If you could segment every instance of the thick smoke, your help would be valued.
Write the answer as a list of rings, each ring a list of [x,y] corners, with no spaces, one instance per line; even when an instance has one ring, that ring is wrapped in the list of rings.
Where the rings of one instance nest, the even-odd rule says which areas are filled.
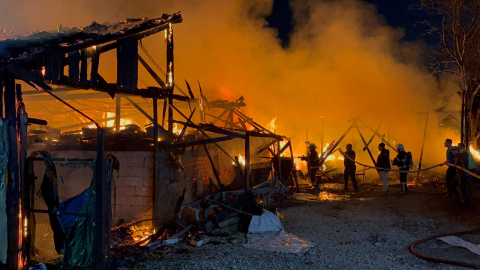
[[[219,0],[196,0],[158,1],[93,0],[71,1],[37,1],[33,4],[25,0],[0,11],[0,26],[21,31],[43,30],[55,28],[61,23],[65,26],[84,26],[95,20],[100,23],[117,21],[130,17],[155,17],[163,13],[183,12],[184,22],[175,26],[175,65],[177,83],[182,86],[185,78],[193,85],[196,80],[200,80],[205,91],[210,98],[224,98],[235,99],[243,95],[247,104],[246,110],[256,121],[265,124],[277,116],[278,132],[293,139],[297,153],[303,154],[306,127],[310,140],[320,144],[321,116],[325,116],[325,143],[338,139],[350,124],[347,120],[353,117],[360,117],[374,129],[382,121],[381,134],[385,133],[392,143],[403,143],[408,151],[412,151],[417,163],[422,142],[426,112],[428,108],[435,109],[440,86],[420,65],[424,59],[422,44],[402,42],[404,31],[388,26],[383,18],[377,14],[374,6],[358,0],[328,1],[312,0],[291,0],[294,13],[294,27],[289,48],[282,48],[274,29],[268,27],[265,17],[271,13],[272,0],[231,1]],[[432,164],[443,161],[444,149],[442,145],[445,136],[453,137],[453,132],[439,129],[436,114],[431,114],[424,160]],[[163,38],[161,34],[144,40],[144,44],[161,64],[165,61]],[[369,161],[368,155],[361,151],[362,147],[357,131],[352,130],[340,147],[349,142],[354,142],[360,160]],[[367,141],[372,134],[368,129],[362,129]],[[374,156],[377,152],[376,146],[380,142],[377,138],[372,145]],[[143,75],[143,80],[154,86],[154,81]]]

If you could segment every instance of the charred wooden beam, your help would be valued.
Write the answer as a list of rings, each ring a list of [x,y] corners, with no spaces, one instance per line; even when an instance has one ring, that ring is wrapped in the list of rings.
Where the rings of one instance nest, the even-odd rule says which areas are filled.
[[[74,51],[76,52],[69,53],[68,62],[68,81],[71,83],[79,83],[80,81],[80,72],[79,68],[80,60],[80,55],[79,51]]]
[[[221,183],[220,176],[216,168],[212,158],[208,150],[208,147],[205,145],[207,144],[203,144],[204,149],[208,159],[209,159],[210,164],[213,171],[215,177],[221,193],[222,191],[223,193],[223,184]]]
[[[20,188],[18,150],[16,119],[16,99],[15,94],[16,88],[14,75],[8,72],[4,73],[5,89],[4,95],[5,107],[5,117],[7,121],[7,134],[6,134],[8,142],[8,161],[7,166],[8,170],[6,192],[7,197],[6,204],[8,240],[7,249],[7,269],[18,269],[19,255],[18,243],[19,239],[19,212]]]
[[[144,67],[147,71],[155,80],[160,86],[161,87],[165,89],[166,87],[165,83],[161,80],[161,79],[155,72],[148,64],[140,55],[138,55],[138,59],[140,62]]]
[[[201,145],[212,143],[217,143],[219,142],[231,140],[236,138],[240,138],[241,137],[233,136],[225,136],[221,137],[213,138],[201,140],[189,142],[179,143],[170,144],[169,142],[160,142],[160,147],[163,148],[167,149],[172,148],[185,148],[185,147]]]
[[[89,83],[88,80],[88,62],[87,64],[88,53],[87,49],[85,49],[81,51],[80,59],[81,63],[80,72],[80,79],[79,83],[86,85]]]
[[[138,53],[138,40],[134,38],[126,38],[118,41],[117,54],[117,88],[120,89],[132,90],[136,90],[138,85],[138,62],[139,58]]]
[[[245,135],[233,132],[211,125],[199,125],[191,123],[184,122],[176,120],[173,120],[173,122],[178,124],[185,125],[191,128],[194,128],[202,131],[206,131],[210,132],[229,136],[237,138],[241,138],[244,139]]]

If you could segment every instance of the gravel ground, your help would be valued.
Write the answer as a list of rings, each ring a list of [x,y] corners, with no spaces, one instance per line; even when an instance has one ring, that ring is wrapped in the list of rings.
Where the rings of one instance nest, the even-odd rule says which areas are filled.
[[[462,210],[444,198],[442,194],[411,193],[405,196],[381,195],[381,186],[363,185],[360,193],[341,193],[342,186],[337,184],[326,184],[321,187],[323,191],[318,197],[300,192],[288,198],[285,206],[279,212],[285,216],[283,223],[286,231],[301,238],[310,240],[316,245],[303,254],[288,254],[268,252],[244,248],[242,244],[246,242],[246,236],[240,233],[226,237],[214,237],[211,242],[201,247],[192,247],[185,244],[181,244],[157,250],[154,254],[145,257],[143,263],[138,263],[135,269],[461,269],[458,267],[427,262],[412,255],[407,247],[417,240],[441,233],[461,231],[471,229],[480,224],[478,209]],[[469,259],[472,264],[479,257],[459,248],[454,248],[435,240],[419,247],[419,251],[425,252],[430,255],[447,253],[454,257],[459,253],[460,259]]]

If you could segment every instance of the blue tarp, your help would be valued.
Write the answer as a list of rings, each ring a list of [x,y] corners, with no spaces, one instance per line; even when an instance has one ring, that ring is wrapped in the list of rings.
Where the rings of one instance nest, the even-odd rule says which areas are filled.
[[[77,212],[81,212],[81,210],[87,201],[90,192],[90,188],[88,188],[78,195],[74,197],[68,199],[64,201],[59,203],[58,211]],[[74,224],[78,216],[70,215],[60,215],[60,221],[65,232],[68,233]]]

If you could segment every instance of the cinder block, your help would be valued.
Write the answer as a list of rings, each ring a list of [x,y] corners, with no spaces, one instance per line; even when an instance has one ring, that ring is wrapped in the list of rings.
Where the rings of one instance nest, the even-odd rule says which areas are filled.
[[[139,177],[127,177],[127,186],[132,187],[142,187],[143,185],[143,178]]]
[[[134,176],[139,177],[146,178],[150,176],[150,173],[147,167],[137,167],[135,168],[131,168],[133,172],[134,175],[131,176]]]
[[[144,206],[148,206],[148,207],[152,206],[153,202],[153,199],[150,197],[143,197],[143,204]]]
[[[127,215],[132,215],[136,214],[136,206],[134,205],[121,205],[120,210],[120,216]]]
[[[137,187],[139,186],[135,187],[135,195],[138,196],[146,197],[150,194],[149,193],[148,187]],[[142,203],[143,205],[143,202]]]
[[[121,196],[125,196],[136,195],[136,191],[135,188],[129,187],[117,187],[116,192],[117,198]]]
[[[119,176],[117,180],[117,178],[114,180],[117,187],[117,188],[120,187],[124,187],[128,186],[129,179],[128,178],[128,177]]]
[[[141,167],[145,166],[145,158],[141,157],[138,157],[132,156],[127,158],[127,167]]]
[[[144,178],[143,181],[143,186],[146,187],[151,187],[149,188],[153,187],[153,185],[154,181],[153,176],[152,177]]]
[[[135,209],[137,215],[140,216],[144,216],[149,212],[147,211],[151,211],[150,206],[146,206],[140,205],[142,206],[136,206]]]

